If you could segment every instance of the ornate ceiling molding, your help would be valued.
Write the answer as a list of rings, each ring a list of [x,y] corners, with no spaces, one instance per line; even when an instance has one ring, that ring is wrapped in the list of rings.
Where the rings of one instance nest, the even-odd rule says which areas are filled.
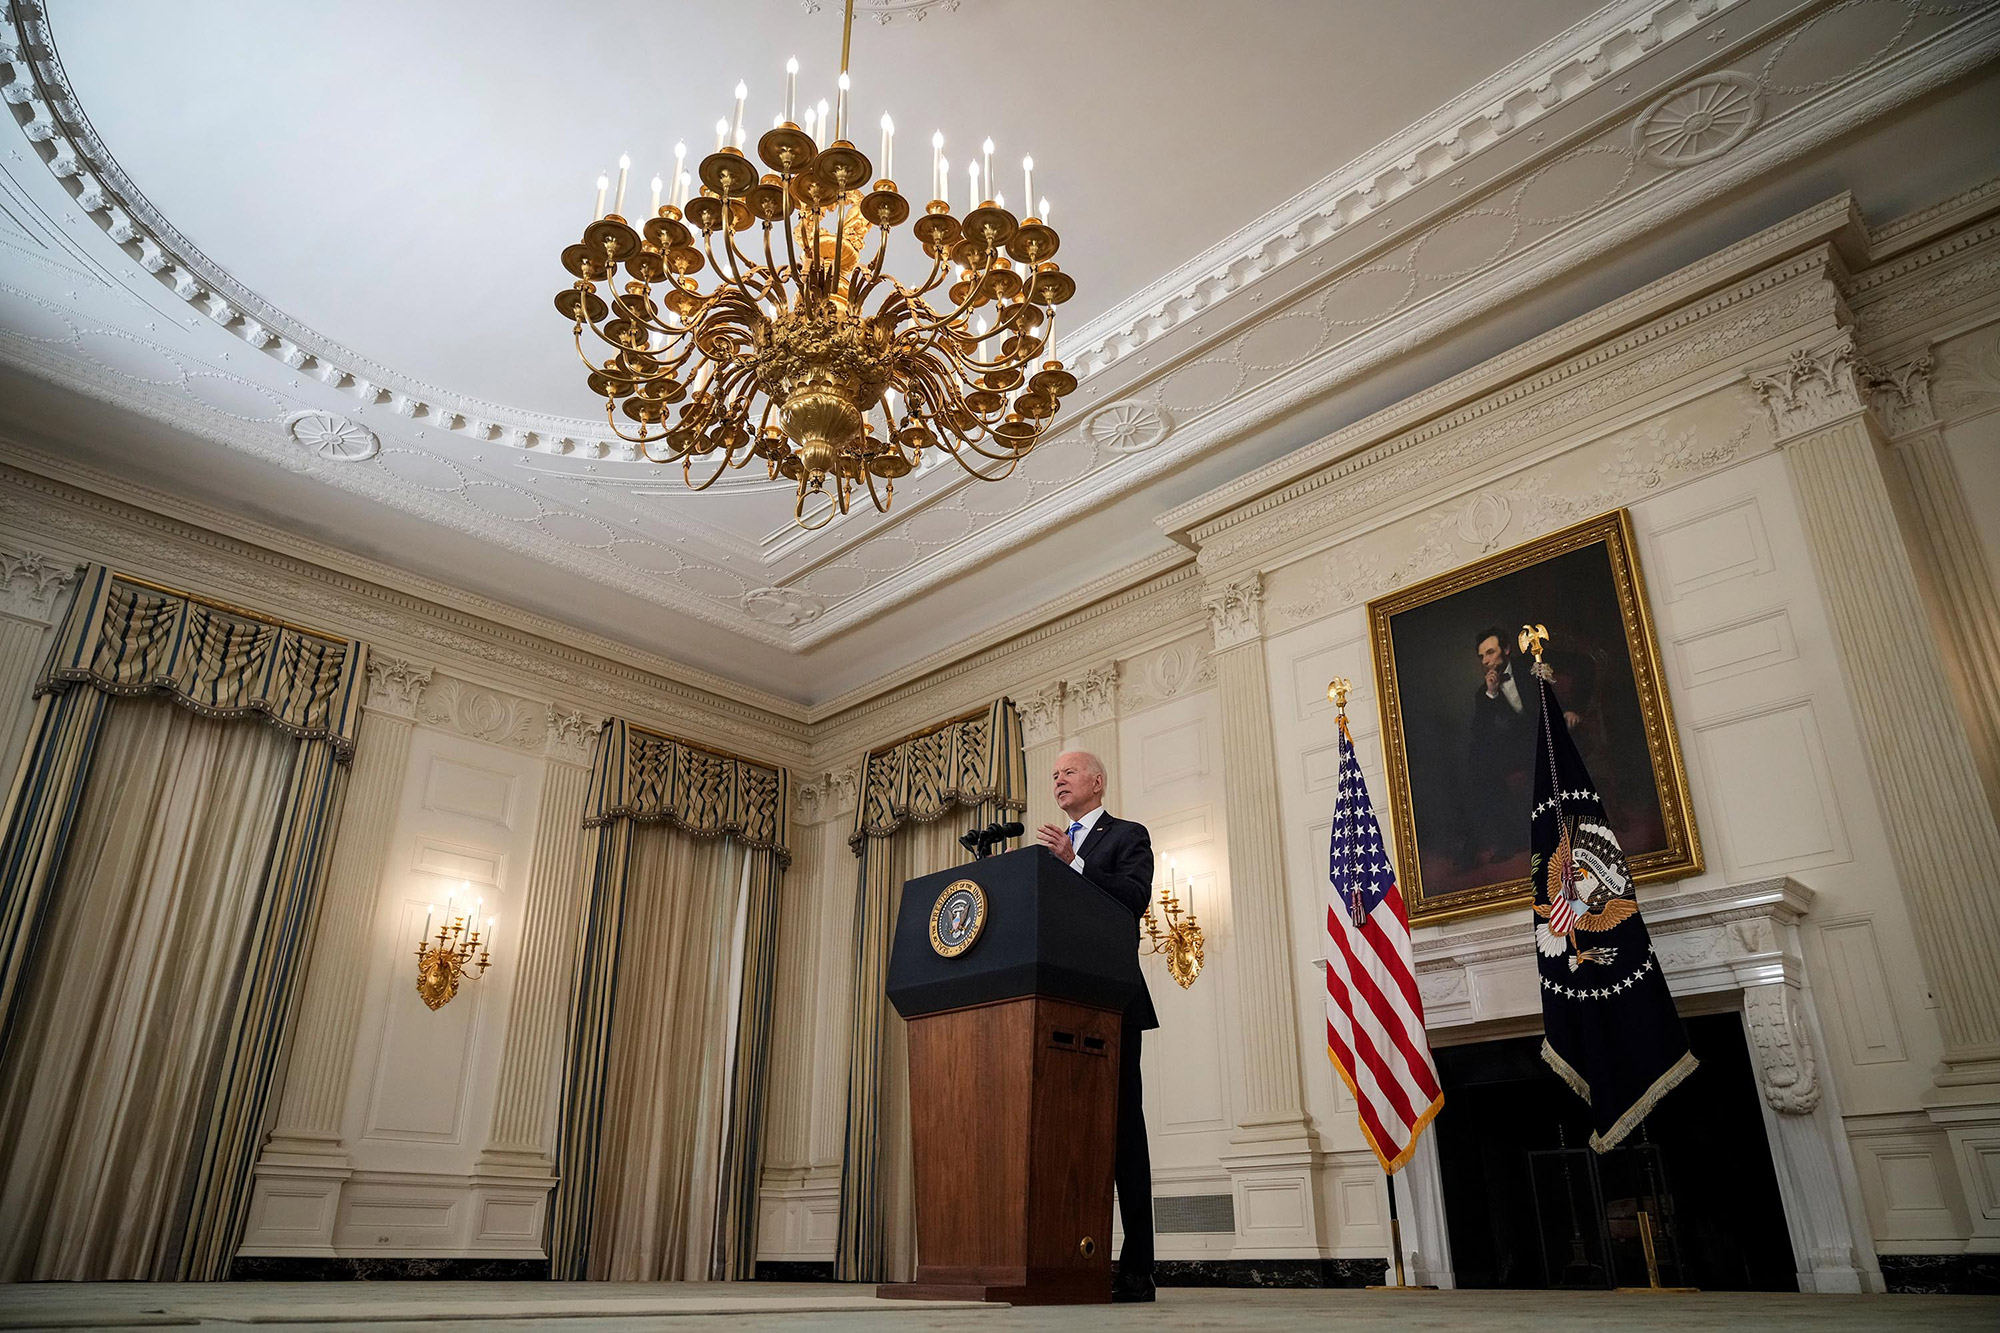
[[[1885,42],[1848,28],[1863,9],[1842,0],[1620,0],[1243,229],[1080,331],[1086,391],[1058,449],[1023,466],[1011,508],[976,506],[967,484],[940,479],[893,523],[839,526],[811,543],[764,543],[749,573],[707,564],[700,580],[633,566],[607,554],[430,496],[395,492],[363,463],[301,470],[772,646],[802,652],[1119,496],[1225,447],[1330,392],[1992,58],[2000,49],[2000,9],[1901,0],[1901,23]],[[625,482],[582,471],[622,457],[600,443],[595,423],[524,413],[406,379],[314,334],[229,278],[170,226],[119,171],[70,91],[37,6],[11,0],[12,24],[0,30],[5,95],[40,157],[78,207],[162,288],[208,323],[357,404],[452,436],[530,450],[577,487],[613,493]],[[98,396],[171,420],[164,396],[105,380]],[[195,429],[272,458],[271,442],[203,415]],[[564,509],[563,531],[598,532],[595,514]],[[1839,52],[1854,51],[1824,69],[1803,67],[1800,52]],[[36,373],[71,384],[44,359],[25,359]],[[401,423],[392,418],[377,442],[386,452]]]

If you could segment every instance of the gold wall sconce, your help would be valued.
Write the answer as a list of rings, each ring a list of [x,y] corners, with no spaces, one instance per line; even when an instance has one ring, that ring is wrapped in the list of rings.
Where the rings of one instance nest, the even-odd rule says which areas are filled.
[[[1141,943],[1141,953],[1165,955],[1170,976],[1183,989],[1190,988],[1203,967],[1205,938],[1195,914],[1191,879],[1185,882],[1188,897],[1185,912],[1175,890],[1180,884],[1175,860],[1171,856],[1167,860],[1167,881],[1160,902],[1161,913],[1157,917],[1150,901],[1142,920],[1145,937]]]
[[[433,1012],[449,1002],[456,994],[463,976],[480,977],[491,964],[490,948],[495,918],[483,915],[483,898],[477,899],[470,913],[462,910],[462,898],[470,895],[469,883],[462,883],[458,894],[448,894],[443,916],[439,917],[434,904],[427,907],[426,924],[416,950],[418,965],[416,988],[421,999]]]

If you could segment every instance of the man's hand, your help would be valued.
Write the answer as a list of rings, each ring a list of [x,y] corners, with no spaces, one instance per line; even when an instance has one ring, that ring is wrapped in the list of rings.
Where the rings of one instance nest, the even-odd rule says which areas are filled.
[[[1489,697],[1497,697],[1500,680],[1500,673],[1497,667],[1487,667],[1484,673],[1485,694]]]
[[[1580,723],[1580,715],[1572,711],[1565,710],[1563,715],[1567,725],[1571,728],[1576,728]]]
[[[1043,846],[1047,847],[1056,858],[1066,864],[1070,863],[1076,856],[1066,827],[1051,823],[1045,823],[1036,830],[1036,838]]]

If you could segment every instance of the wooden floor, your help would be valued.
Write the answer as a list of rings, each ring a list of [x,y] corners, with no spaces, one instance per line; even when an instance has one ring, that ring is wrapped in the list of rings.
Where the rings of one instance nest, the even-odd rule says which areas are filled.
[[[1894,1329],[1901,1333],[2000,1328],[2000,1298],[1927,1296],[1812,1296],[1757,1294],[1640,1295],[1481,1291],[1384,1293],[1344,1290],[1166,1289],[1152,1306],[1020,1309],[876,1300],[870,1288],[825,1284],[589,1284],[441,1282],[243,1283],[215,1284],[28,1284],[0,1287],[0,1329],[91,1329],[308,1325],[317,1330],[365,1329],[372,1333],[445,1324],[464,1329],[503,1326],[511,1333],[545,1330],[579,1333],[616,1329],[718,1330],[965,1330],[969,1333],[1014,1333],[1018,1330],[1200,1330],[1204,1333],[1262,1333],[1266,1330],[1403,1329],[1459,1333],[1661,1329],[1795,1330],[1807,1326],[1815,1333]]]

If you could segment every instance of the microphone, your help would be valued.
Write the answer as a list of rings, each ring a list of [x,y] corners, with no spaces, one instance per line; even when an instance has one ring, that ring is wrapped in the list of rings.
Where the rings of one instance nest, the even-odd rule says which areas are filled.
[[[966,831],[958,840],[961,846],[977,858],[984,858],[990,855],[995,844],[1024,835],[1024,826],[1020,821],[996,822],[983,829]]]

